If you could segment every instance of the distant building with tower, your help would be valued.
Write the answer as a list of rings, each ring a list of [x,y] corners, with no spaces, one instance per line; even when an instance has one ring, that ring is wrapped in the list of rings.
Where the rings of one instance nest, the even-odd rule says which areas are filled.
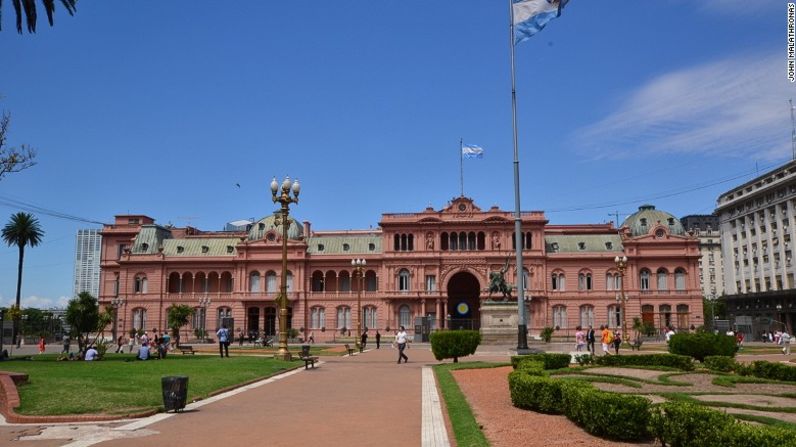
[[[74,270],[73,297],[82,292],[88,292],[95,297],[99,297],[100,283],[100,265],[102,238],[100,229],[82,229],[77,232],[76,241]]]

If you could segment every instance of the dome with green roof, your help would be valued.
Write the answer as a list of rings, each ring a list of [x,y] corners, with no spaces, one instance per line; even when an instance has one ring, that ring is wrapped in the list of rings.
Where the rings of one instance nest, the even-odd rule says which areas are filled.
[[[634,237],[648,234],[652,228],[659,224],[668,228],[670,234],[679,235],[684,235],[685,231],[680,221],[670,213],[656,209],[653,205],[646,204],[639,207],[638,211],[630,216],[623,222],[622,227],[628,227],[631,231],[631,235]]]
[[[274,214],[267,216],[252,224],[252,225],[248,233],[248,240],[262,240],[268,232],[273,230],[280,236],[282,232],[282,228],[275,225],[275,221],[279,212],[275,212]],[[288,239],[292,239],[297,240],[303,237],[303,225],[292,217],[288,217],[290,224],[288,231]]]

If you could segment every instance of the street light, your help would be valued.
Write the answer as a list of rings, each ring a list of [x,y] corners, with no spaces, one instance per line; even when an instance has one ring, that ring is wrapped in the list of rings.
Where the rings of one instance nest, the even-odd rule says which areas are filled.
[[[118,310],[118,308],[122,306],[124,302],[124,297],[115,297],[111,299],[111,305],[114,311],[113,314],[113,330],[112,328],[114,342],[118,341],[117,334]]]
[[[361,302],[361,295],[364,283],[363,270],[366,265],[366,259],[352,259],[351,264],[354,269],[355,276],[359,276],[360,283],[358,288],[357,299],[357,338],[354,342],[361,352],[363,348],[360,342],[362,332],[361,331],[361,321],[362,317]]]
[[[206,331],[206,309],[210,306],[211,302],[211,298],[207,296],[199,297],[199,305],[201,309],[200,322],[200,337],[203,343],[205,341],[207,336]]]
[[[291,360],[292,356],[288,349],[287,342],[288,337],[287,328],[287,306],[288,302],[287,293],[287,249],[288,229],[290,225],[289,216],[289,205],[292,203],[298,203],[298,199],[300,191],[300,186],[298,180],[291,182],[290,177],[285,177],[281,185],[281,188],[275,177],[270,184],[273,202],[281,204],[280,214],[275,221],[276,226],[282,226],[282,269],[280,289],[275,301],[279,309],[279,348],[274,358],[285,360]]]
[[[620,310],[622,317],[622,336],[627,344],[629,342],[627,328],[626,313],[627,297],[624,291],[624,277],[627,266],[628,258],[623,255],[622,257],[616,256],[614,260],[620,275],[620,291],[621,299],[617,296],[617,302],[621,304]]]

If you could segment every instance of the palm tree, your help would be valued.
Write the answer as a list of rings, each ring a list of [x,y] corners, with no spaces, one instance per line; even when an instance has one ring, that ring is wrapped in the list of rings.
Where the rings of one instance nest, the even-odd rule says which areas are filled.
[[[11,216],[10,220],[2,230],[2,239],[10,246],[17,245],[19,250],[18,273],[16,293],[16,308],[20,310],[21,288],[24,254],[25,246],[29,245],[33,247],[37,246],[42,240],[44,233],[39,224],[39,220],[31,214],[19,212]],[[12,342],[16,344],[16,340],[18,329],[18,320],[15,320],[13,325]]]
[[[22,17],[24,12],[28,33],[35,33],[37,21],[37,9],[35,0],[12,0],[16,18],[16,26],[18,33],[22,34]],[[44,7],[50,26],[53,26],[53,13],[55,9],[55,0],[40,0]],[[60,0],[64,7],[71,16],[76,12],[76,4],[77,0]],[[0,0],[0,18],[2,14],[2,0]]]

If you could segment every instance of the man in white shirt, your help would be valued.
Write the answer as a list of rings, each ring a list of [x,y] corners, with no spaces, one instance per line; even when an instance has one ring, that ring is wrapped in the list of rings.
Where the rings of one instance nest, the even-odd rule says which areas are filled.
[[[405,355],[404,351],[407,345],[407,334],[405,330],[404,326],[400,326],[400,330],[396,333],[395,338],[395,344],[398,346],[399,352],[398,364],[400,364],[402,359],[404,359],[404,363],[408,363],[408,356]]]
[[[780,340],[783,346],[782,351],[784,355],[790,355],[790,351],[791,337],[787,332],[788,331],[783,331],[782,335],[780,336]]]
[[[93,345],[88,348],[88,349],[85,354],[85,361],[93,361],[97,358],[98,354],[98,352],[94,346]]]
[[[675,333],[674,331],[670,326],[665,334],[665,339],[667,344],[669,343],[672,336],[676,334]]]

